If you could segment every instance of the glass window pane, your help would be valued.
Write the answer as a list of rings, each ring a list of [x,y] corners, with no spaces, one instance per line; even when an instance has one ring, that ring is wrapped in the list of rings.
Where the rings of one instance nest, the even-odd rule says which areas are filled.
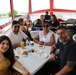
[[[11,19],[12,18],[8,16],[8,12],[10,12],[10,0],[0,0],[0,25],[4,24],[10,21]]]

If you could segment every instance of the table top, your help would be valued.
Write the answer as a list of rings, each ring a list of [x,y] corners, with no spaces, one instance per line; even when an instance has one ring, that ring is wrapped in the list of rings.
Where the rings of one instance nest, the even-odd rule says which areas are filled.
[[[50,59],[50,55],[49,57],[50,53],[50,46],[39,46],[38,44],[34,43],[34,46],[28,46],[24,48],[26,49],[22,50],[21,49],[20,47],[16,48],[16,50],[14,50],[16,57],[17,55],[21,58],[18,59],[21,64],[33,75],[34,74]],[[21,50],[22,52],[25,50],[29,51],[30,50],[33,49],[36,51],[34,52],[29,52],[27,56],[19,55],[18,55],[17,51]],[[14,65],[13,67],[14,69],[22,73],[22,71],[16,67]]]

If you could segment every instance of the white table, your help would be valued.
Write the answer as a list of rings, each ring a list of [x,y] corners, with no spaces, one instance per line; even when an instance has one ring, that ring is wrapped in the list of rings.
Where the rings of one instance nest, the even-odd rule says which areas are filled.
[[[50,46],[45,46],[45,48],[42,47],[42,48],[38,46],[40,45],[36,44],[35,43],[34,47],[31,48],[33,48],[37,51],[42,51],[44,52],[41,54],[45,54],[45,53],[49,56],[47,57],[43,58],[39,55],[42,55],[40,54],[38,52],[32,53],[28,53],[30,54],[26,57],[22,57],[18,59],[23,66],[33,75],[34,74],[47,62],[50,58],[49,55],[50,55]],[[14,69],[22,73],[22,71],[16,67],[14,65],[13,67]]]

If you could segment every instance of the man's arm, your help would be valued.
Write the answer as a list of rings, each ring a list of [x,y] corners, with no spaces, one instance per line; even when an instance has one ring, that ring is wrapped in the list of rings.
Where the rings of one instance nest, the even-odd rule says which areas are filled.
[[[67,75],[70,71],[74,70],[73,69],[66,65],[66,66],[63,67],[60,71],[55,74],[56,75]]]
[[[52,61],[56,61],[57,56],[56,56],[55,52],[57,48],[56,47],[54,44],[51,48],[50,57],[50,58]]]
[[[76,62],[68,61],[67,60],[67,65],[63,67],[60,71],[55,74],[56,75],[66,75],[73,70],[74,66],[75,66]]]
[[[19,45],[21,44],[14,44],[12,45],[13,49],[14,49],[21,46]]]
[[[53,45],[52,47],[51,45],[51,50],[50,54],[53,53],[55,53],[56,49],[57,49],[55,45]]]

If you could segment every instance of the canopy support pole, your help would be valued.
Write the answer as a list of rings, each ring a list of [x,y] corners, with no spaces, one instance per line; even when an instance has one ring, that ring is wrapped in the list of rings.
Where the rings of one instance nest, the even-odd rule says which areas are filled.
[[[13,4],[13,0],[10,0],[10,6],[11,12],[12,20],[14,20],[14,11]]]
[[[29,14],[32,14],[32,7],[31,0],[29,0]]]
[[[54,14],[53,13],[53,12],[54,0],[50,0],[50,15]]]

